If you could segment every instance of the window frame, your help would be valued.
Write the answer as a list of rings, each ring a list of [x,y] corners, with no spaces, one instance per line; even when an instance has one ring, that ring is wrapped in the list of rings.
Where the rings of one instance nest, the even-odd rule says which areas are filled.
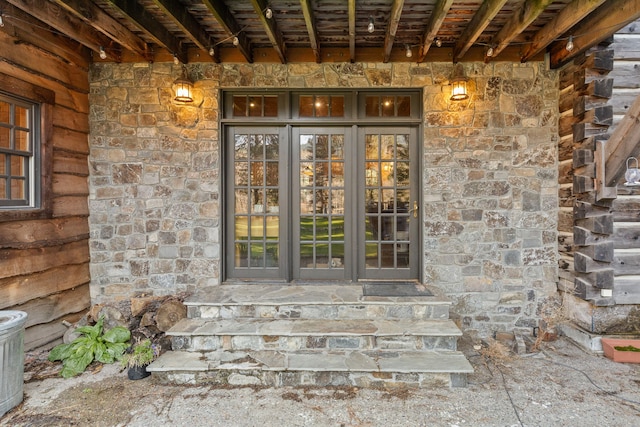
[[[18,102],[25,102],[39,105],[39,117],[34,117],[33,151],[34,155],[33,170],[28,178],[34,181],[29,183],[34,193],[34,206],[0,206],[0,222],[24,220],[42,219],[51,217],[52,211],[51,191],[52,183],[52,150],[53,107],[55,103],[55,92],[51,90],[16,78],[0,72],[0,94],[14,99]]]

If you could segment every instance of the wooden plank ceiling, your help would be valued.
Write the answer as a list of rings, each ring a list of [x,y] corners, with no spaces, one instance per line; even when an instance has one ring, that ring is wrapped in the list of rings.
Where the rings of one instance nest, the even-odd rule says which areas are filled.
[[[558,67],[594,45],[606,40],[617,30],[640,17],[640,0],[296,0],[0,0],[0,15],[10,28],[35,28],[34,22],[39,22],[57,36],[62,34],[83,46],[95,61],[158,61],[177,60],[183,63],[198,61],[233,62],[310,62],[471,61],[525,61],[541,58],[542,53],[551,52],[551,67]],[[566,50],[570,38],[574,49]]]

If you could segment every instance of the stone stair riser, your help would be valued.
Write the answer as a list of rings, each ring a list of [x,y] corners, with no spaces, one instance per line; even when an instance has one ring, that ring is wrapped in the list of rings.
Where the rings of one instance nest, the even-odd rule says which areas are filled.
[[[188,318],[217,319],[250,318],[298,319],[436,319],[445,320],[449,318],[449,305],[431,305],[425,304],[397,305],[360,304],[358,305],[225,305],[220,306],[214,305],[194,305],[188,306]]]
[[[446,373],[359,372],[311,371],[266,371],[258,369],[247,370],[220,370],[201,372],[154,372],[154,378],[161,383],[172,384],[205,385],[253,386],[276,387],[298,387],[302,386],[321,387],[353,387],[378,389],[421,388],[434,388],[467,387],[466,374]]]
[[[195,351],[210,351],[221,350],[238,351],[251,350],[255,351],[262,350],[286,351],[307,350],[394,350],[455,351],[457,347],[457,337],[447,336],[436,337],[430,336],[387,336],[383,337],[365,336],[248,336],[238,335],[234,336],[225,335],[221,336],[172,336],[172,346],[174,350]]]

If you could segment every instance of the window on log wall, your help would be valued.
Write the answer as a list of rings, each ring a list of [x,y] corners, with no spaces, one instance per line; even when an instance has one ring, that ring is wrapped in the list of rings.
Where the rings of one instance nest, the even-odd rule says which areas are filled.
[[[50,156],[51,152],[50,144],[46,143],[51,127],[51,116],[48,112],[54,103],[54,92],[0,73],[0,80],[7,84],[0,84],[0,221],[44,218],[50,214],[50,203],[47,199],[51,178]]]

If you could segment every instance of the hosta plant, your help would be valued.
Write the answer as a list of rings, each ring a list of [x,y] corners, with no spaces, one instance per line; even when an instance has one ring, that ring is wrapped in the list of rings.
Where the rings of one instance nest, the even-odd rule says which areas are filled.
[[[50,361],[62,361],[63,367],[61,374],[65,379],[83,373],[87,366],[95,360],[102,363],[110,364],[121,359],[130,339],[130,331],[126,328],[119,326],[113,328],[105,332],[103,330],[103,320],[102,316],[95,325],[78,327],[75,332],[81,335],[69,344],[61,344],[53,348],[48,357]]]

